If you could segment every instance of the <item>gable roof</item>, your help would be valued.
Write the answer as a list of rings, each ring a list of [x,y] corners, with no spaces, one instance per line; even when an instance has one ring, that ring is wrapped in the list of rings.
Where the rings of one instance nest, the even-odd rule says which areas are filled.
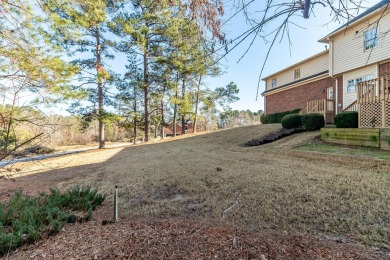
[[[327,50],[320,52],[316,54],[298,62],[281,70],[274,73],[263,78],[261,79],[264,81],[280,73],[288,70],[298,66],[308,61],[309,61],[329,52],[328,48]]]
[[[281,86],[264,91],[261,95],[264,96],[264,94],[278,90],[284,88],[309,80],[320,76],[329,75],[329,70],[327,70],[304,78],[288,83]]]
[[[319,42],[326,43],[328,42],[328,37],[338,32],[342,29],[349,26],[354,23],[363,18],[373,13],[383,7],[390,4],[390,0],[383,0],[381,1],[375,5],[367,9],[363,12],[352,19],[324,37],[319,40]]]

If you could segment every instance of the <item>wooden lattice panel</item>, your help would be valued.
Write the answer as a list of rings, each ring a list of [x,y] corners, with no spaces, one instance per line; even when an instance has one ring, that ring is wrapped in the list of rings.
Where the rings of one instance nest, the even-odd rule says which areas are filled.
[[[386,117],[385,127],[390,127],[390,100],[386,101],[385,105],[385,109]]]
[[[375,102],[364,104],[360,104],[360,117],[361,127],[381,127],[382,125],[382,102],[378,101],[379,102]]]

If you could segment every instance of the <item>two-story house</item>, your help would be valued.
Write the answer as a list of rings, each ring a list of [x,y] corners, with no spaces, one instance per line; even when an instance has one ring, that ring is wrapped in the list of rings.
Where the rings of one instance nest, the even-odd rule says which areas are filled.
[[[386,121],[386,112],[390,113],[389,81],[390,71],[390,0],[383,0],[321,39],[320,42],[329,44],[329,49],[264,78],[266,88],[263,94],[265,102],[265,112],[269,114],[296,109],[302,109],[302,113],[323,112],[328,122],[332,120],[332,115],[345,110],[353,110],[362,109],[359,113],[362,117],[362,127],[367,126],[372,119],[373,112],[378,121]],[[389,101],[387,105],[386,95]],[[379,104],[373,105],[373,101]]]

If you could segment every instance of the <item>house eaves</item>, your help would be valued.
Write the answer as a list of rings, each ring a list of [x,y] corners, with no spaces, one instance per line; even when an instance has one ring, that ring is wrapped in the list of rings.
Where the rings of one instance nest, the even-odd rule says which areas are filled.
[[[390,7],[385,7],[390,4],[390,0],[382,0],[382,1],[371,7],[366,10],[338,28],[326,36],[320,39],[319,42],[324,43],[329,43],[329,39],[332,35],[333,36],[341,31],[354,24],[361,21],[361,19],[370,17],[378,12],[384,7],[388,8],[390,11]]]
[[[263,96],[266,94],[273,92],[277,92],[287,89],[295,85],[300,86],[298,85],[303,85],[299,83],[308,83],[309,81],[314,79],[317,78],[329,75],[329,70],[328,70],[321,72],[295,81],[289,83],[269,90],[267,90],[260,94]]]
[[[293,68],[298,66],[302,64],[318,57],[323,55],[324,54],[329,52],[329,50],[324,50],[326,51],[323,51],[307,58],[296,63],[281,70],[274,73],[263,78],[261,79],[264,81],[265,81],[270,78],[275,76],[276,75]]]

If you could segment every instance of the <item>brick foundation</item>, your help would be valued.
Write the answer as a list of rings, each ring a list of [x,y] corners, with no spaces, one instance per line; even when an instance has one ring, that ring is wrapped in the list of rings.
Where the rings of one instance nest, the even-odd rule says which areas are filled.
[[[327,87],[335,87],[335,80],[330,77],[313,82],[305,84],[301,86],[279,92],[271,95],[265,96],[266,112],[267,114],[271,114],[305,107],[307,102],[310,101],[322,99],[327,99]],[[341,92],[342,90],[342,76],[339,85],[339,98],[340,96],[340,83],[341,85]],[[341,93],[341,99],[342,97],[342,92]]]
[[[385,63],[381,64],[379,66],[379,77],[381,77],[385,76],[390,75],[390,62]]]

